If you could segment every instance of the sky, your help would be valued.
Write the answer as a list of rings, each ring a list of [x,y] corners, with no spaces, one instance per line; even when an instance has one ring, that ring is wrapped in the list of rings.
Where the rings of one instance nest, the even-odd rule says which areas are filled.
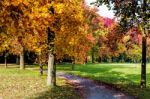
[[[108,8],[104,5],[103,5],[99,7],[98,6],[99,12],[98,12],[101,16],[105,17],[112,18],[110,19],[114,18],[114,14],[112,10],[108,10]],[[96,1],[94,0],[85,0],[85,1],[87,4],[88,5],[92,7],[94,5],[90,5],[90,3]]]

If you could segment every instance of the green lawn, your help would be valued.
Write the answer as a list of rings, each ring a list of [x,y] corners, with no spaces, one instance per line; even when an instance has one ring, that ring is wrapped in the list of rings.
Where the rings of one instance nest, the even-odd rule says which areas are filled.
[[[72,74],[77,75],[84,77],[87,77],[96,80],[100,82],[106,83],[114,86],[127,93],[136,97],[139,97],[139,99],[150,99],[150,64],[147,65],[147,88],[145,89],[140,89],[140,85],[139,87],[140,81],[140,74],[141,70],[140,68],[140,64],[89,64],[85,65],[76,65],[75,70],[71,71],[71,65],[60,65],[56,68],[59,70],[67,72]]]
[[[16,66],[12,68],[8,68],[6,69],[1,66],[0,67],[0,99],[79,99],[79,94],[76,93],[73,87],[66,83],[66,81],[62,79],[58,78],[57,79],[57,84],[58,86],[52,89],[46,86],[46,75],[42,76],[39,75],[38,71],[32,69],[31,67],[27,68],[27,70],[19,70],[19,68],[15,68]],[[37,67],[36,65],[35,67]]]

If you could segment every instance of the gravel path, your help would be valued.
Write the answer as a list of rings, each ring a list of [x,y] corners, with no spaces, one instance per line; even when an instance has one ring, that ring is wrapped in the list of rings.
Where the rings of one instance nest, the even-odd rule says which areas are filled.
[[[59,77],[64,78],[70,82],[76,85],[76,88],[78,88],[82,90],[83,90],[84,94],[86,94],[85,97],[85,99],[133,99],[135,98],[126,95],[122,93],[109,88],[104,85],[99,85],[97,84],[92,80],[87,79],[76,76],[70,74],[66,74],[62,72],[59,72],[58,75]]]

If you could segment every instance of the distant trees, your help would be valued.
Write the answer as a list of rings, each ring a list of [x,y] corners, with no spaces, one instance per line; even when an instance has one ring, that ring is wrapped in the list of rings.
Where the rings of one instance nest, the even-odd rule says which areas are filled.
[[[115,12],[116,16],[120,18],[120,25],[123,26],[124,29],[127,29],[133,26],[135,26],[139,28],[141,30],[142,34],[142,63],[141,68],[142,66],[141,73],[141,88],[145,88],[146,86],[146,48],[147,44],[146,41],[147,43],[148,29],[147,29],[149,26],[149,19],[150,21],[149,16],[150,18],[149,13],[149,5],[150,1],[148,0],[120,0],[122,1],[114,0],[98,0],[94,3],[99,6],[100,5],[105,4],[110,8],[112,8]],[[113,6],[110,5],[113,4]]]

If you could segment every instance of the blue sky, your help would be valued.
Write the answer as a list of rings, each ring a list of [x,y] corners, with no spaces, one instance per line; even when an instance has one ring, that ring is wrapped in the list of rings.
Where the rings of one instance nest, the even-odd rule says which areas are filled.
[[[114,14],[112,10],[108,10],[108,9],[105,5],[101,5],[103,6],[98,7],[99,11],[100,12],[98,12],[101,16],[110,18],[114,18]],[[94,5],[90,5],[90,3],[96,1],[94,0],[85,0],[85,1],[87,4],[88,5],[92,7]]]

